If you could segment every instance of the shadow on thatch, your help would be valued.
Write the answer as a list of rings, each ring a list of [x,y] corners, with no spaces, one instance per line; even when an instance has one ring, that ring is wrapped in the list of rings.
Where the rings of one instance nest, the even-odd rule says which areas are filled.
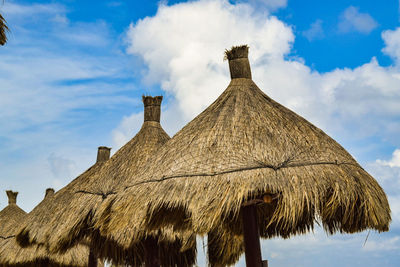
[[[33,246],[26,248],[21,248],[16,242],[15,235],[20,229],[21,225],[28,215],[16,206],[16,193],[7,190],[10,205],[0,212],[0,225],[2,225],[1,231],[4,235],[4,229],[10,237],[2,241],[0,239],[0,266],[4,267],[19,266],[58,266],[62,267],[77,266],[87,266],[87,261],[88,249],[82,246],[78,246],[72,249],[63,255],[51,254],[42,246]],[[51,201],[54,193],[54,189],[47,189],[45,199],[41,202]],[[4,223],[4,215],[7,220],[8,223]]]

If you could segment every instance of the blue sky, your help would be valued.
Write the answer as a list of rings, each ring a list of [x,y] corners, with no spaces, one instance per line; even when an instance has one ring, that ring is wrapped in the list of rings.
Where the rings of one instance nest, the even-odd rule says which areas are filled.
[[[217,0],[183,1],[30,1],[6,0],[0,9],[10,26],[9,44],[0,48],[0,191],[0,210],[7,204],[5,189],[20,191],[18,204],[28,212],[43,198],[46,187],[59,189],[94,163],[98,145],[112,146],[114,152],[138,131],[143,119],[141,98],[143,94],[164,95],[162,125],[171,136],[216,99],[229,83],[228,65],[223,60],[223,50],[234,45],[249,44],[253,79],[266,94],[305,117],[339,142],[374,176],[386,191],[391,205],[393,221],[389,232],[382,234],[371,232],[365,245],[366,234],[326,236],[318,227],[314,233],[287,240],[277,239],[262,241],[263,257],[269,259],[271,266],[396,266],[400,260],[400,124],[400,24],[399,0],[386,0],[379,2],[368,0],[332,0],[320,1],[268,0],[230,1]],[[199,247],[199,266],[205,266],[204,252]],[[244,266],[243,259],[236,266]]]

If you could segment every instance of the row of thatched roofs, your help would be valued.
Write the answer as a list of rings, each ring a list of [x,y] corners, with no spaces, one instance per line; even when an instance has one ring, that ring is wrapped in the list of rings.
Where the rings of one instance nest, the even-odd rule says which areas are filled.
[[[19,209],[11,197],[10,205],[1,212],[1,236],[0,264],[7,266],[35,264],[40,258],[51,265],[96,266],[97,258],[132,266],[194,266],[196,259],[196,235],[207,235],[208,262],[210,266],[233,265],[245,251],[247,266],[260,267],[259,236],[266,238],[280,236],[286,238],[312,230],[316,221],[329,233],[341,232],[350,233],[371,229],[387,232],[391,219],[390,210],[385,193],[373,177],[368,174],[345,149],[319,129],[301,117],[265,95],[252,80],[247,46],[238,46],[226,52],[232,80],[218,99],[170,139],[160,124],[160,108],[162,97],[143,97],[144,109],[144,123],[139,132],[110,158],[110,148],[100,146],[96,163],[61,190],[47,197],[28,215]]]

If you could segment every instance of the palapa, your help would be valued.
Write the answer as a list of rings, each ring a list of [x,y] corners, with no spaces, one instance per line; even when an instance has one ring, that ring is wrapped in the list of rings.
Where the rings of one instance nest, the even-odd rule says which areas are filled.
[[[13,237],[15,237],[15,231],[18,229],[15,229],[15,225],[22,221],[26,217],[26,212],[21,209],[16,203],[18,192],[14,192],[9,190],[6,193],[8,197],[8,205],[4,209],[0,211],[0,241]]]
[[[4,45],[7,41],[7,33],[9,30],[9,29],[3,16],[0,13],[0,45]]]
[[[135,198],[147,199],[147,228],[154,229],[171,224],[177,229],[190,229],[199,235],[211,234],[209,246],[212,250],[209,260],[212,265],[229,265],[234,263],[243,251],[243,224],[242,215],[247,205],[254,208],[257,213],[254,217],[261,237],[268,238],[279,236],[285,238],[310,231],[316,222],[321,223],[326,231],[331,234],[338,232],[352,233],[370,229],[387,232],[391,220],[390,209],[385,193],[373,177],[364,170],[345,149],[321,130],[297,114],[276,102],[262,92],[252,80],[247,46],[238,46],[226,52],[232,80],[218,99],[176,134],[149,162],[133,180],[140,181],[132,184],[121,194],[115,197],[113,205],[104,211],[96,226],[104,235],[117,236],[132,224],[139,207],[131,204]],[[238,242],[231,245],[232,251],[227,255],[223,243]]]
[[[48,201],[43,201],[36,206],[28,215],[22,224],[17,234],[16,239],[19,244],[20,245],[25,248],[32,246],[37,247],[48,247],[45,241],[48,235],[44,230],[51,226],[50,225],[54,216],[58,214],[58,211],[70,204],[76,196],[75,194],[74,187],[81,183],[89,182],[94,173],[98,172],[102,165],[109,159],[110,153],[110,149],[101,145],[98,150],[96,163],[66,186],[60,190]],[[88,258],[94,259],[92,253],[89,249],[85,249],[86,265],[88,262]],[[87,247],[91,245],[86,242],[81,242]],[[50,251],[51,253],[55,253],[54,251]],[[80,204],[84,206],[84,203]]]
[[[83,246],[78,246],[72,249],[68,253],[61,255],[49,254],[44,247],[35,246],[27,248],[22,248],[16,243],[15,235],[23,222],[28,215],[16,205],[16,200],[17,192],[7,191],[11,203],[1,212],[0,218],[1,232],[3,239],[0,238],[0,267],[23,266],[55,266],[64,267],[73,266],[77,267],[82,266],[87,266],[87,259],[88,249]],[[53,189],[47,189],[45,199],[41,202],[51,201],[54,191]]]
[[[97,232],[92,230],[94,216],[96,216],[96,210],[109,196],[113,196],[127,184],[132,183],[132,179],[147,161],[149,157],[156,153],[170,138],[161,126],[160,120],[162,96],[151,97],[143,96],[144,108],[144,122],[139,133],[113,155],[104,165],[99,172],[94,173],[87,179],[77,179],[75,184],[67,186],[69,192],[67,197],[71,198],[66,205],[57,205],[58,209],[52,212],[52,219],[43,229],[37,229],[27,226],[25,231],[29,231],[32,237],[40,235],[37,239],[49,245],[51,251],[58,252],[63,252],[82,240],[88,239],[97,255],[111,260],[117,264],[128,264],[132,266],[141,266],[146,259],[154,259],[157,254],[163,266],[190,266],[194,264],[196,257],[195,236],[178,234],[179,236],[170,229],[166,229],[146,233],[142,232],[143,235],[127,240],[123,234],[118,239],[108,240]],[[151,248],[156,251],[149,251],[147,247]],[[190,241],[190,246],[184,243]],[[140,199],[135,201],[140,202]]]

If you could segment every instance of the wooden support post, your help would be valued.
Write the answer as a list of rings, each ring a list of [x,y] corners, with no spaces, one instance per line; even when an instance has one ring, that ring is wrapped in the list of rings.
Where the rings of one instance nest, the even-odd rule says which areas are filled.
[[[243,206],[242,209],[243,228],[244,238],[245,251],[246,267],[262,267],[262,261],[260,244],[260,240],[258,224],[257,219],[257,209],[256,205],[252,204],[252,205]]]
[[[92,249],[90,249],[89,254],[88,263],[88,267],[97,267],[97,264],[98,260],[95,253],[94,253]]]
[[[153,238],[150,237],[145,240],[144,245],[145,250],[144,254],[145,258],[145,267],[160,267],[161,265],[159,257],[159,250],[157,240]]]

